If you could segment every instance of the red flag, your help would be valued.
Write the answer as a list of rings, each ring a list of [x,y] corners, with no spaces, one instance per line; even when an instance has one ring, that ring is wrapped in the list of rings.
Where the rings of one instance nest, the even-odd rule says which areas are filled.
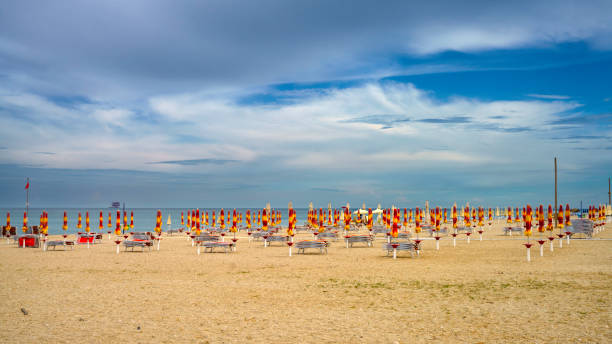
[[[29,189],[29,181],[27,181],[25,188],[25,189]]]

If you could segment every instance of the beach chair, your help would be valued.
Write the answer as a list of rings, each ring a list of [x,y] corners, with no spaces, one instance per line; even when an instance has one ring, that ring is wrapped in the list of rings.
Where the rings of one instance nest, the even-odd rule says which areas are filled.
[[[350,247],[352,248],[354,243],[364,243],[369,247],[373,246],[373,242],[374,238],[372,235],[346,235],[345,238],[346,248]]]
[[[207,252],[213,253],[214,249],[217,248],[223,249],[224,254],[225,253],[232,252],[234,244],[231,242],[213,242],[208,241],[204,242],[199,242],[197,243],[199,247],[203,247],[205,252],[209,251]]]
[[[569,235],[572,237],[577,234],[582,234],[589,238],[591,238],[593,234],[594,229],[594,225],[593,221],[586,219],[577,219],[572,221],[572,226],[567,227],[567,231],[572,233]]]
[[[152,243],[150,234],[145,233],[141,232],[136,232],[132,234],[132,240],[127,240],[123,242],[124,247],[126,252],[129,248],[133,252],[135,248],[141,248],[143,253],[147,247],[150,252],[154,244]]]
[[[507,226],[503,228],[504,235],[513,235],[513,233],[516,233],[520,235],[523,233],[523,228],[521,227],[509,227]]]
[[[300,241],[295,244],[295,246],[298,250],[298,254],[304,254],[306,249],[319,249],[319,250],[322,255],[324,251],[326,255],[327,253],[328,242],[323,240],[307,240],[303,241]]]
[[[274,235],[270,235],[265,239],[267,242],[267,246],[271,245],[272,242],[280,242],[282,246],[283,245],[288,241],[289,241],[289,236]]]
[[[335,231],[325,231],[327,232],[319,233],[317,236],[317,238],[322,240],[326,239],[330,239],[334,241],[337,241],[338,239],[338,233]]]
[[[386,251],[387,256],[395,251],[398,252],[402,251],[406,251],[410,252],[411,257],[414,257],[414,253],[415,253],[417,248],[416,247],[415,243],[411,242],[392,242],[390,243],[385,243],[383,246],[383,250]]]
[[[51,246],[53,248],[54,252],[58,246],[64,248],[65,251],[69,246],[71,250],[73,250],[75,245],[74,241],[52,240],[54,241],[49,241],[45,243],[47,252]]]
[[[211,233],[204,233],[198,236],[195,236],[193,240],[197,242],[215,242],[219,241],[219,236]]]

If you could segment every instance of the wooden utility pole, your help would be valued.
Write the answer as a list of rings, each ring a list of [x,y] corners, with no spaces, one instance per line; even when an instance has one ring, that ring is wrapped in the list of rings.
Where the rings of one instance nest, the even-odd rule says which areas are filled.
[[[554,224],[555,228],[557,227],[558,223],[558,218],[557,191],[558,193],[557,186],[557,159],[555,156],[554,161],[554,182],[555,190],[554,201],[555,205],[554,212]]]

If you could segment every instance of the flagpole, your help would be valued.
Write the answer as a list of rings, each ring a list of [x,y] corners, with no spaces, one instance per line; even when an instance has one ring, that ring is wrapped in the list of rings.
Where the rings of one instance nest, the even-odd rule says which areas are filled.
[[[27,177],[26,188],[26,216],[30,215],[29,214],[29,177]]]

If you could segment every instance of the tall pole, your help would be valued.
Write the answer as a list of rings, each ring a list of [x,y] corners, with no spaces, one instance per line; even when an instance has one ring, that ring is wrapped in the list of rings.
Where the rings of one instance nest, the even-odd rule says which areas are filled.
[[[610,182],[611,178],[609,178],[609,193],[608,191],[609,199],[609,205],[612,205],[612,196],[611,189],[610,184],[611,186]]]
[[[557,159],[555,156],[554,161],[555,185],[555,195],[554,199],[555,203],[554,214],[555,214],[554,219],[554,223],[556,228],[558,224],[557,221],[558,217],[557,200]]]
[[[30,215],[29,214],[29,190],[30,192],[29,183],[29,177],[27,178],[26,187],[26,216]]]

